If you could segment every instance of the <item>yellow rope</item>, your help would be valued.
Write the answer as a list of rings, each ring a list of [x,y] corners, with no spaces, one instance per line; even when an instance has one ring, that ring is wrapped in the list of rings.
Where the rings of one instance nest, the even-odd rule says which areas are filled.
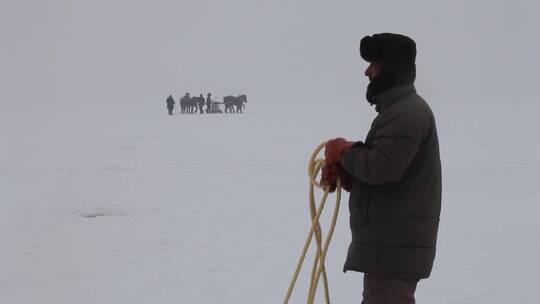
[[[305,243],[295,271],[291,280],[284,302],[286,304],[289,302],[291,296],[308,249],[315,234],[317,249],[312,270],[307,302],[309,304],[313,303],[315,296],[319,279],[322,273],[325,296],[325,303],[329,304],[330,300],[328,284],[328,280],[324,263],[326,255],[336,223],[341,199],[341,182],[338,175],[336,190],[336,203],[327,236],[323,246],[321,228],[319,224],[319,219],[327,199],[329,191],[328,187],[324,188],[316,179],[318,173],[325,164],[325,160],[316,158],[319,153],[325,146],[327,142],[323,142],[315,149],[310,158],[308,168],[308,173],[310,182],[309,197],[309,204],[312,223]],[[324,194],[318,207],[316,209],[314,191],[315,187],[324,189]]]

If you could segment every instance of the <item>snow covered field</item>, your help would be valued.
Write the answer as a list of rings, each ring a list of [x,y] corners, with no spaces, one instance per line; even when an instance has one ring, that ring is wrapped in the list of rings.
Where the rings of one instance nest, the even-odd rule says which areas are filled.
[[[134,103],[125,109],[114,103],[107,107],[90,103],[59,108],[40,106],[11,105],[0,112],[0,178],[2,211],[0,217],[0,303],[101,303],[266,303],[281,303],[309,227],[307,165],[309,154],[323,140],[338,136],[362,141],[376,112],[363,101],[347,101],[347,106],[296,104],[294,100],[282,100],[275,104],[249,99],[246,113],[239,115],[166,115],[164,100]],[[538,211],[540,198],[540,144],[538,140],[538,96],[524,96],[512,99],[490,96],[455,100],[425,96],[430,102],[438,120],[443,164],[443,204],[438,251],[432,278],[419,283],[417,303],[540,303],[540,297],[536,291],[540,250]],[[359,303],[361,298],[361,274],[341,272],[350,236],[346,194],[327,261],[333,303]],[[303,303],[307,289],[307,267],[293,295],[293,303]]]

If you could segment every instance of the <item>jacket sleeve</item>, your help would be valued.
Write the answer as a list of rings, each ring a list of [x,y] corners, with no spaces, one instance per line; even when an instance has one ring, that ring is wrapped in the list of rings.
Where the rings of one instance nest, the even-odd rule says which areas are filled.
[[[369,184],[378,185],[400,181],[417,152],[421,143],[421,128],[419,118],[413,113],[407,112],[401,113],[390,119],[379,128],[375,129],[373,135],[370,145],[359,143],[355,145],[342,156],[341,163],[344,169],[353,177]]]

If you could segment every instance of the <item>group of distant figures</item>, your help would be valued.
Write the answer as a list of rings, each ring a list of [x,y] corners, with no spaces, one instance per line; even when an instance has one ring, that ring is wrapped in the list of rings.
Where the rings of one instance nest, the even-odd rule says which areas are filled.
[[[181,114],[188,114],[201,113],[199,114],[223,113],[219,105],[223,104],[225,113],[241,113],[245,107],[245,103],[247,103],[247,99],[246,95],[232,96],[227,96],[223,97],[223,102],[212,100],[212,94],[208,92],[206,100],[201,93],[200,96],[190,96],[189,92],[180,98],[179,105],[180,103]],[[173,110],[176,104],[171,94],[167,98],[166,102],[169,115],[173,115]],[[206,109],[203,108],[206,104]]]

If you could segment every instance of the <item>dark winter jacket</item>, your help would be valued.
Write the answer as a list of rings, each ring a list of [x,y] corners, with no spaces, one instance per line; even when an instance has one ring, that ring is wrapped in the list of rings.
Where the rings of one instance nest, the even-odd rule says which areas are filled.
[[[378,95],[377,110],[379,114],[373,122],[365,142],[356,144],[342,157],[341,164],[353,179],[349,202],[352,239],[343,271],[351,270],[399,278],[412,278],[419,279],[429,277],[434,261],[441,203],[441,169],[438,139],[434,117],[427,103],[417,94],[413,85],[397,86]]]
[[[172,96],[169,96],[166,101],[167,105],[167,108],[171,109],[174,108],[174,104],[175,104],[174,100]]]

